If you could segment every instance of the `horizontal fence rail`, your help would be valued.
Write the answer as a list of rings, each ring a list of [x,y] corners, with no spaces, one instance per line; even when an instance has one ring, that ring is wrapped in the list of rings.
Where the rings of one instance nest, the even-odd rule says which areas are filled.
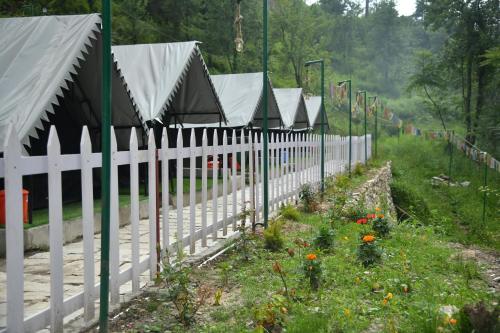
[[[158,269],[156,256],[174,253],[181,247],[192,254],[237,231],[240,213],[243,208],[250,209],[249,221],[259,223],[263,218],[263,135],[255,132],[214,131],[211,146],[208,140],[207,130],[203,131],[200,145],[193,129],[187,142],[183,139],[182,130],[178,130],[175,146],[169,144],[167,129],[163,131],[160,148],[156,147],[154,133],[150,130],[147,150],[139,150],[136,131],[132,128],[129,151],[118,151],[114,129],[112,135],[110,249],[110,303],[118,306],[125,291],[124,284],[131,284],[130,293],[137,293],[141,286],[141,275],[149,273],[149,279],[153,279]],[[101,153],[93,153],[88,130],[83,128],[79,154],[61,154],[60,144],[55,127],[51,127],[46,156],[22,156],[21,142],[11,127],[4,145],[4,157],[0,159],[0,178],[4,179],[6,210],[6,283],[3,287],[7,305],[5,314],[0,314],[3,318],[1,331],[14,332],[32,332],[48,327],[53,332],[61,332],[66,317],[81,311],[86,325],[95,320],[99,286],[95,268],[98,249],[96,240],[93,171],[101,167],[102,159]],[[50,301],[45,309],[26,312],[23,237],[23,176],[48,174],[50,286]],[[305,133],[272,133],[269,138],[269,212],[277,211],[280,205],[298,200],[300,186],[305,184],[319,185],[321,178],[320,170],[321,152],[320,135]],[[65,288],[65,247],[63,239],[62,173],[75,170],[81,171],[83,284],[81,289],[68,295]],[[325,135],[325,176],[331,176],[347,170],[349,151],[349,138],[335,135]],[[119,196],[119,166],[127,166],[130,193],[130,235],[125,239],[120,231]],[[371,135],[352,138],[352,165],[365,162],[365,139],[367,148],[366,157],[371,158]],[[141,164],[147,164],[148,176],[148,218],[141,220],[139,202]],[[188,169],[189,197],[183,196],[185,169]],[[168,188],[173,178],[177,179],[175,193]],[[172,199],[175,194],[175,208]]]

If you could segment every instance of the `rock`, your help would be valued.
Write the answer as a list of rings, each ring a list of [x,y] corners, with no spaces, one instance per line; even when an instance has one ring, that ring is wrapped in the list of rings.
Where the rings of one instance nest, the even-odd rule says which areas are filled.
[[[452,305],[444,305],[446,306],[442,306],[439,308],[439,312],[444,313],[442,314],[449,316],[447,317],[452,317],[453,315],[459,311],[459,310],[456,306]]]
[[[470,181],[463,181],[465,182],[461,182],[460,185],[463,187],[468,187],[470,185]]]

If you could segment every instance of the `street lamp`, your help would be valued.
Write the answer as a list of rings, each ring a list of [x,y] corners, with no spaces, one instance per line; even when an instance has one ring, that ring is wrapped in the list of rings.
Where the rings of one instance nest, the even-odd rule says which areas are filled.
[[[325,123],[325,119],[324,94],[324,62],[323,58],[318,60],[308,61],[305,63],[305,67],[308,67],[314,64],[321,64],[321,191],[324,192],[325,183],[324,180],[324,173],[325,141],[325,129],[324,127]]]
[[[364,147],[365,165],[367,161],[367,139],[366,141],[367,133],[367,112],[366,110],[367,106],[367,102],[366,91],[358,91],[358,94],[363,94],[364,96]]]
[[[339,86],[345,83],[349,83],[349,110],[348,108],[349,116],[349,162],[348,167],[349,173],[349,177],[351,177],[351,170],[352,150],[352,109],[351,111],[352,105],[352,101],[351,84],[351,80],[345,80],[338,83]]]
[[[268,0],[263,0],[263,55],[262,53],[263,59],[263,160],[264,164],[263,173],[263,209],[264,227],[267,228],[268,224],[269,207],[268,203],[269,199],[268,192],[268,125],[268,92],[267,88],[268,78]]]

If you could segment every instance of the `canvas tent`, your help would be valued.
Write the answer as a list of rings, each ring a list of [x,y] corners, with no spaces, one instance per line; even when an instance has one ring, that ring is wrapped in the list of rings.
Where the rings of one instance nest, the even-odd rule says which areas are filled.
[[[283,121],[283,127],[290,130],[302,130],[310,128],[309,121],[304,100],[302,93],[302,88],[280,88],[273,89]]]
[[[100,30],[101,20],[98,14],[81,15],[29,17],[0,19],[0,108],[0,141],[5,138],[8,125],[12,124],[22,140],[27,152],[34,155],[44,154],[50,125],[55,124],[61,141],[62,153],[78,153],[82,125],[88,125],[94,148],[99,150],[101,115],[101,35]],[[112,119],[117,134],[119,149],[128,146],[130,126],[141,126],[141,120],[124,84],[116,65],[112,76],[112,96],[113,100]]]
[[[225,116],[222,107],[197,44],[199,42],[191,41],[189,42],[130,45],[113,46],[112,51],[126,81],[130,92],[145,122],[157,121],[165,125],[189,123],[199,124],[212,123],[225,123]]]
[[[321,126],[321,96],[305,96],[305,103],[309,121],[311,128],[315,129],[319,129]],[[329,130],[329,125],[328,118],[325,112],[325,130]]]
[[[227,124],[223,127],[238,128],[258,128],[262,127],[263,112],[262,97],[262,84],[263,76],[261,72],[256,73],[224,74],[211,76],[213,82],[216,90],[219,96],[227,118]],[[268,81],[268,94],[269,98],[268,107],[268,115],[269,127],[281,127],[283,123],[273,91],[270,81]],[[217,123],[203,125],[203,127],[219,127]],[[190,124],[186,127],[202,127]]]

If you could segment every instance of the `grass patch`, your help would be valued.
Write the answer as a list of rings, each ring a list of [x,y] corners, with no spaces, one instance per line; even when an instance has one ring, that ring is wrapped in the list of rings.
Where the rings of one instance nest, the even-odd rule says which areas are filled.
[[[155,312],[131,323],[130,330],[113,323],[115,329],[132,332],[138,331],[151,321],[163,329],[173,332],[256,332],[256,311],[264,309],[276,294],[285,297],[283,282],[277,271],[284,272],[287,288],[292,296],[285,309],[275,309],[286,332],[362,332],[369,329],[379,332],[455,332],[457,328],[443,324],[443,316],[438,309],[444,305],[452,305],[458,308],[481,301],[491,304],[496,298],[488,292],[488,285],[479,277],[477,264],[456,256],[456,251],[443,242],[440,230],[432,225],[422,226],[411,223],[398,224],[391,231],[390,237],[378,240],[377,245],[382,251],[381,263],[366,269],[357,258],[357,252],[360,242],[359,236],[370,226],[353,223],[335,223],[335,233],[327,235],[333,239],[331,251],[319,251],[307,246],[301,247],[296,244],[312,243],[322,228],[329,227],[325,217],[315,212],[308,214],[303,212],[298,222],[287,221],[282,228],[288,232],[279,235],[284,244],[281,250],[273,251],[266,250],[263,236],[257,236],[250,261],[242,261],[238,251],[231,251],[222,259],[231,269],[221,306],[206,305],[190,328],[179,327],[164,313]],[[319,290],[315,292],[311,290],[303,269],[306,255],[314,251],[321,262],[321,281]],[[216,266],[194,270],[201,278],[198,284],[221,285]]]
[[[386,138],[379,143],[379,156],[387,160],[392,160],[394,181],[392,187],[395,204],[416,216],[423,224],[431,224],[448,239],[466,244],[476,244],[500,250],[500,244],[497,240],[500,236],[500,196],[496,193],[491,193],[487,196],[486,205],[486,218],[483,224],[483,194],[481,190],[484,180],[484,165],[480,165],[466,158],[463,153],[454,148],[451,174],[452,182],[471,182],[467,187],[460,186],[432,185],[431,180],[433,176],[449,173],[449,152],[448,145],[441,140],[427,141],[422,138],[406,136],[400,138],[399,144],[396,138]],[[488,175],[488,186],[490,190],[500,189],[500,174],[490,169]]]

